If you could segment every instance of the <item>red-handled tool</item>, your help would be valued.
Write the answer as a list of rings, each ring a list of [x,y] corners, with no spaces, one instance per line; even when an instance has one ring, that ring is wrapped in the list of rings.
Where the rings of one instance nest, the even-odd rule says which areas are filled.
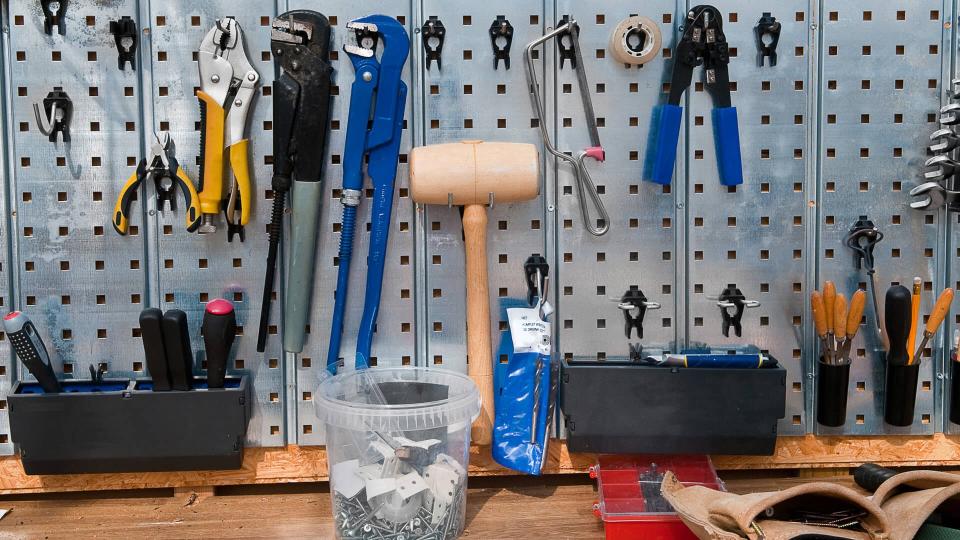
[[[203,337],[206,356],[208,388],[223,388],[228,357],[236,335],[237,328],[234,308],[232,303],[223,299],[217,299],[208,303],[205,311],[201,330]]]

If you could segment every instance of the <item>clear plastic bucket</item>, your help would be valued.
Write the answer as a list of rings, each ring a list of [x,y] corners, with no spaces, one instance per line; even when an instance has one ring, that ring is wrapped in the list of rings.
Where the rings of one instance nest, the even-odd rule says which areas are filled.
[[[315,393],[315,407],[319,420],[325,424],[331,493],[337,538],[403,538],[407,540],[422,538],[445,539],[458,537],[464,530],[470,427],[480,410],[480,396],[474,383],[466,376],[448,370],[406,367],[402,368],[377,368],[342,373],[323,381]]]

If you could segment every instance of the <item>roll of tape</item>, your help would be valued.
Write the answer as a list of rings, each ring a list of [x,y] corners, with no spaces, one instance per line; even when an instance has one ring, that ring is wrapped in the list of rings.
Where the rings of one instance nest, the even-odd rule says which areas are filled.
[[[609,48],[614,58],[619,62],[632,65],[642,65],[653,59],[659,52],[661,45],[661,34],[658,26],[652,19],[642,16],[631,16],[618,24],[610,38]]]

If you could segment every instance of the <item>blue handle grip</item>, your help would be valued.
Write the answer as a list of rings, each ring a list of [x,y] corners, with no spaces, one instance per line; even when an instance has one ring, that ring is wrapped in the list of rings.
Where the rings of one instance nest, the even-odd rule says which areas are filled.
[[[663,185],[667,185],[671,183],[676,158],[678,141],[681,127],[682,107],[676,105],[666,104],[658,107],[653,124],[657,126],[650,143],[653,150],[649,171],[646,180]]]
[[[717,160],[721,184],[728,186],[743,184],[743,177],[738,124],[736,107],[714,108],[712,114]]]
[[[373,336],[381,298],[381,293],[392,213],[394,184],[390,182],[389,184],[375,184],[371,220],[371,228],[369,250],[367,260],[367,274],[364,307],[358,333],[356,355],[356,369],[368,368]]]

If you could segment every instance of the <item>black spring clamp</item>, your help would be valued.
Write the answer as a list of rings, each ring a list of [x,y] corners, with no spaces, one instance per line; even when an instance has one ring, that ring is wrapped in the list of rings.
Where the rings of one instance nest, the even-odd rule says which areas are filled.
[[[489,33],[494,55],[494,70],[498,69],[499,62],[503,59],[506,70],[510,70],[510,51],[512,44],[514,29],[510,22],[502,15],[498,15],[489,28]]]
[[[437,16],[430,16],[421,28],[422,42],[426,57],[426,67],[429,71],[432,61],[436,60],[438,69],[442,69],[441,55],[446,31],[444,26]]]

